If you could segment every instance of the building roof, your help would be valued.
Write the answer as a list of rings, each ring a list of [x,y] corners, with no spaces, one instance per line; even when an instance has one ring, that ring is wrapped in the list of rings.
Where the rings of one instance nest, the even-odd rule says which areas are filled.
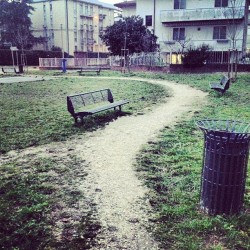
[[[117,9],[114,5],[106,3],[96,0],[78,0],[78,2],[90,3],[91,4],[101,6],[107,8],[116,10]],[[46,2],[52,1],[52,2],[57,0],[32,0],[31,3]]]
[[[135,7],[136,5],[136,0],[132,0],[128,1],[124,1],[119,3],[114,4],[114,6],[115,6],[122,9],[122,8],[131,7]]]

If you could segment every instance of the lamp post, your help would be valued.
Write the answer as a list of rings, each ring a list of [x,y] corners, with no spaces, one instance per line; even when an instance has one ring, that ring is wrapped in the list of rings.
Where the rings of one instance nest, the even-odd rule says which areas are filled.
[[[100,36],[99,38],[100,34],[99,32],[98,37],[98,67],[100,67]]]
[[[61,44],[62,50],[61,48],[62,54],[62,58],[64,58],[64,52],[63,45],[64,47],[63,40],[63,25],[62,24],[60,25],[61,29]]]
[[[125,74],[126,66],[126,52],[127,48],[126,50],[127,44],[127,22],[125,18],[124,22],[125,20],[125,27],[124,42],[124,48],[122,49],[124,53],[124,60],[123,71]]]
[[[66,29],[67,43],[67,52],[69,55],[69,22],[68,7],[68,0],[65,0],[65,9],[66,15],[65,13],[66,17]]]

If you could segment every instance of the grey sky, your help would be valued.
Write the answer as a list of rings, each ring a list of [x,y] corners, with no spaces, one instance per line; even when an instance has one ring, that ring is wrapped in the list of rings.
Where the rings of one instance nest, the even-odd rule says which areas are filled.
[[[99,1],[111,4],[114,4],[119,2],[123,2],[123,0],[99,0]]]

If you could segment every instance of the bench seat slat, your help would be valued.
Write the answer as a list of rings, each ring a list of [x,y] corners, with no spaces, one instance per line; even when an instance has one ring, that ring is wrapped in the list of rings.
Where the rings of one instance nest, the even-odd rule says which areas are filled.
[[[211,89],[216,89],[214,88],[218,89],[216,88],[223,89],[224,87],[224,86],[220,84],[216,83],[211,83],[210,85]]]
[[[123,100],[109,104],[103,106],[88,110],[86,110],[86,112],[94,114],[95,113],[99,112],[113,108],[117,107],[121,105],[123,105],[129,102],[126,100]]]
[[[94,67],[90,67],[88,68],[81,68],[78,72],[80,76],[82,74],[80,73],[94,72],[96,72],[98,76],[100,74],[101,68],[97,67],[99,68]]]
[[[90,115],[103,111],[117,107],[128,103],[130,102],[127,100],[122,100],[120,101],[119,101],[105,105],[95,108],[83,111],[81,111],[76,113],[77,117],[78,115],[85,116]]]

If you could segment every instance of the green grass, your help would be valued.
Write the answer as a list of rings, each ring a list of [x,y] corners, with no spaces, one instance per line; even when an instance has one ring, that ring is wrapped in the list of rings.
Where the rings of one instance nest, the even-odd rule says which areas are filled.
[[[149,143],[138,157],[138,173],[151,190],[148,199],[153,207],[154,213],[149,215],[151,221],[149,229],[160,242],[163,249],[250,249],[250,233],[249,229],[250,221],[250,194],[249,187],[250,181],[248,176],[245,200],[245,208],[248,212],[235,216],[226,217],[220,216],[209,217],[199,212],[199,194],[202,156],[203,138],[202,134],[194,124],[195,120],[206,118],[234,119],[250,121],[250,102],[249,98],[250,86],[250,76],[241,73],[238,80],[223,97],[209,89],[209,82],[219,80],[222,74],[191,74],[181,75],[142,73],[122,74],[118,72],[106,72],[101,73],[106,76],[144,77],[154,79],[164,79],[179,82],[181,89],[181,84],[187,84],[208,92],[208,104],[190,120],[184,117],[184,121],[178,123],[174,129],[166,128],[162,131],[158,141]],[[78,172],[87,167],[85,162],[81,162],[72,152],[62,159],[58,156],[42,158],[32,155],[28,155],[18,162],[10,159],[0,166],[0,249],[87,249],[95,243],[95,237],[101,229],[98,220],[95,216],[95,204],[85,200],[84,193],[78,189],[86,173]],[[29,146],[65,140],[74,134],[79,135],[103,126],[118,117],[113,111],[87,118],[83,126],[79,127],[73,126],[73,119],[66,110],[66,96],[70,94],[88,91],[108,87],[112,89],[115,99],[130,99],[130,104],[124,106],[124,111],[130,114],[142,113],[156,103],[161,102],[168,94],[160,87],[145,83],[128,80],[97,80],[83,77],[79,78],[66,77],[40,82],[5,84],[0,85],[0,100],[1,108],[0,139],[2,153],[14,149],[25,148]],[[49,71],[50,76],[59,72]]]
[[[71,94],[87,92],[93,90],[107,88],[111,89],[115,100],[127,99],[131,102],[123,107],[123,111],[131,114],[135,114],[142,111],[163,99],[168,94],[161,86],[157,86],[143,82],[114,80],[99,80],[87,78],[70,78],[66,77],[64,78],[54,79],[46,81],[23,83],[0,84],[0,103],[1,107],[0,114],[1,119],[0,128],[0,154],[13,149],[24,148],[54,141],[66,140],[69,136],[95,129],[104,125],[118,117],[118,113],[113,112],[101,113],[97,115],[86,118],[83,126],[79,127],[73,126],[74,120],[67,111],[66,100],[66,96]]]
[[[183,122],[179,122],[174,129],[166,128],[161,134],[159,141],[149,143],[138,157],[138,171],[141,177],[152,191],[148,198],[153,208],[154,212],[151,216],[152,226],[149,230],[153,231],[155,236],[161,243],[162,249],[250,249],[250,179],[249,177],[250,171],[248,166],[248,176],[246,185],[245,204],[245,212],[239,215],[230,216],[226,217],[222,216],[207,216],[200,212],[199,207],[199,199],[200,183],[203,147],[203,136],[195,124],[195,120],[207,118],[228,119],[233,119],[246,121],[250,122],[250,101],[249,97],[250,89],[250,76],[246,74],[240,74],[238,81],[232,85],[228,92],[222,97],[209,89],[208,83],[220,78],[220,74],[208,75],[193,75],[161,75],[161,78],[177,81],[181,84],[188,84],[192,86],[203,90],[209,92],[208,99],[208,104],[190,120],[186,118]]]
[[[91,202],[83,203],[84,193],[78,189],[79,185],[84,181],[84,174],[79,166],[86,165],[77,158],[70,156],[62,158],[57,157],[49,158],[36,158],[32,155],[28,155],[23,158],[23,163],[9,162],[0,167],[0,238],[0,249],[87,249],[94,244],[94,239],[100,227],[99,223],[95,217],[95,207]]]
[[[88,249],[95,244],[95,237],[101,228],[96,216],[95,205],[91,200],[87,200],[83,191],[78,188],[84,183],[87,165],[82,162],[70,151],[62,158],[56,154],[56,150],[44,158],[31,154],[22,157],[22,159],[14,160],[3,153],[13,149],[20,149],[35,145],[65,140],[73,135],[83,135],[87,131],[91,131],[104,126],[109,122],[121,115],[112,111],[86,118],[83,126],[75,127],[73,119],[67,111],[66,102],[66,96],[75,93],[80,93],[103,88],[110,88],[116,100],[128,98],[131,103],[123,107],[124,115],[131,115],[143,112],[155,104],[162,101],[169,94],[162,87],[142,82],[123,80],[99,80],[87,78],[72,78],[66,77],[46,81],[23,83],[0,84],[0,101],[1,109],[0,114],[2,118],[0,125],[0,141],[2,157],[7,160],[0,167],[0,249]]]

